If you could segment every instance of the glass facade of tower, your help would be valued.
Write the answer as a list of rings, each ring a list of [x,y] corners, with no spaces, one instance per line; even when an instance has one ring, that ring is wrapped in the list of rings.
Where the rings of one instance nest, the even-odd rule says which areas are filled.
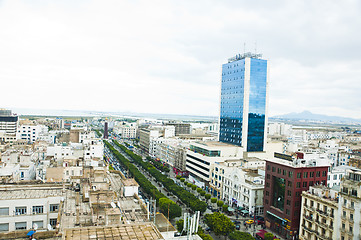
[[[263,151],[264,145],[265,118],[266,104],[267,77],[267,61],[260,59],[251,59],[250,68],[250,80],[249,103],[248,124],[247,147],[247,151],[251,152],[258,151]]]
[[[241,146],[242,142],[242,127],[243,121],[244,89],[245,65],[245,59],[225,64],[223,64],[222,69],[221,99],[220,124],[220,133],[219,137],[221,142],[229,143]]]
[[[247,141],[247,151],[263,151],[264,143],[265,120],[266,102],[267,76],[267,60],[250,58],[250,64],[246,65],[245,58],[239,60],[230,62],[222,65],[221,103],[220,118],[220,128],[219,141],[242,146],[242,128],[248,124]],[[244,122],[243,115],[245,110],[245,94],[249,94],[248,122]],[[250,67],[249,92],[245,92],[245,69]]]

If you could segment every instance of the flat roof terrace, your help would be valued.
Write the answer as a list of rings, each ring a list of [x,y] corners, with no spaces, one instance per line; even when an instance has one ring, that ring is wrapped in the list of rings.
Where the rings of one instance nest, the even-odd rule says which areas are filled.
[[[114,239],[129,240],[147,240],[164,239],[156,228],[153,224],[148,222],[149,223],[125,224],[115,226],[97,227],[87,227],[71,229],[66,229],[63,236],[63,240],[80,240],[105,239],[110,240]]]
[[[60,197],[64,195],[62,191],[62,186],[60,185],[43,185],[43,187],[40,183],[39,185],[6,185],[0,186],[0,200],[26,199],[35,199],[51,197]]]

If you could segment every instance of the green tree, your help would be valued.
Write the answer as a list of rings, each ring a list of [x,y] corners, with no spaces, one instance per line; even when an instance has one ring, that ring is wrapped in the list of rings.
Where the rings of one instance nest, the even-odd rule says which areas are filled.
[[[213,230],[216,235],[221,235],[226,236],[233,231],[234,231],[235,227],[234,223],[226,216],[224,214],[217,212],[216,212],[212,214],[206,214],[204,218],[205,218],[205,223]]]
[[[206,191],[202,190],[200,193],[201,196],[205,196],[206,195]]]
[[[185,178],[180,178],[181,183],[182,182],[185,182]]]
[[[202,188],[198,188],[196,189],[199,194],[202,190]]]
[[[169,208],[169,218],[172,219],[176,217],[180,217],[181,215],[181,208],[173,201],[167,198],[160,198],[159,201],[159,206],[162,213],[166,216],[168,215],[168,206]]]
[[[217,205],[218,207],[222,207],[224,203],[223,201],[219,200],[218,202],[217,200]]]
[[[187,187],[192,187],[193,184],[189,183],[187,183]]]
[[[176,227],[179,233],[181,233],[183,229],[184,225],[184,219],[181,219],[176,222]]]
[[[197,186],[196,185],[192,185],[192,190],[196,190]]]
[[[228,205],[224,204],[222,207],[222,211],[225,212],[229,211],[228,210]]]
[[[230,233],[228,237],[229,237],[230,240],[254,240],[254,239],[251,234],[250,234],[246,232],[234,231]]]
[[[211,194],[205,194],[205,197],[207,201],[208,203],[208,201],[211,197]]]
[[[177,174],[176,179],[180,179],[181,177],[182,176],[178,175]]]
[[[217,202],[217,198],[211,198],[211,203],[216,203]]]
[[[274,235],[271,233],[265,233],[264,236],[264,240],[273,240],[274,239]]]

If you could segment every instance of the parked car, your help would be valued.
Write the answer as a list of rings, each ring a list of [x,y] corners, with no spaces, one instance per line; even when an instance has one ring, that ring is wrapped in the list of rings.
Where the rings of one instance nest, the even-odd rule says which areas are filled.
[[[254,220],[250,220],[252,219],[248,220],[247,219],[246,224],[253,224],[254,222]]]
[[[264,217],[260,216],[256,216],[255,219],[259,220],[264,221]]]
[[[235,226],[236,230],[240,230],[240,225],[237,225]]]
[[[256,223],[259,225],[263,225],[265,222],[262,220],[256,220]]]

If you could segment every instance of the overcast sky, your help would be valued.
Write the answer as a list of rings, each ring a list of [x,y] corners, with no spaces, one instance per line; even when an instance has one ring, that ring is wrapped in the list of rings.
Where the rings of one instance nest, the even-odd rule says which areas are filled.
[[[270,61],[269,116],[307,110],[316,113],[361,118],[361,1],[355,0],[265,1],[210,1],[169,1],[147,0],[83,1],[79,0],[35,1],[0,0],[0,107],[19,108],[118,111],[152,113],[167,113],[197,115],[219,115],[219,105],[221,66],[228,58],[244,51],[244,42],[248,51],[257,51]]]

